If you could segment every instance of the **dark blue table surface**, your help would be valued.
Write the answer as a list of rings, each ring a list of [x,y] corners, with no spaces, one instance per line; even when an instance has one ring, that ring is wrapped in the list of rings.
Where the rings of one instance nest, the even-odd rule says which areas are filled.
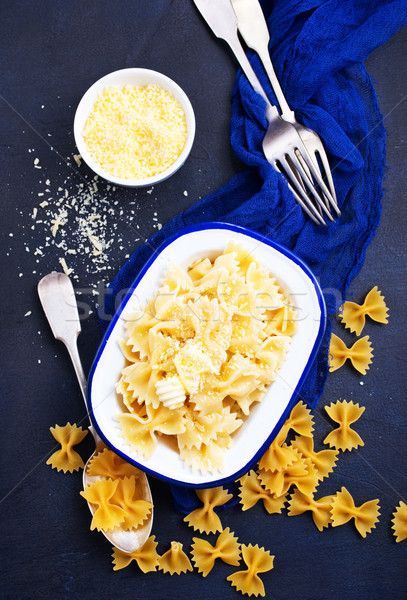
[[[1,47],[1,177],[0,200],[2,208],[1,255],[2,338],[1,473],[2,552],[0,586],[2,599],[86,599],[238,598],[225,578],[236,569],[220,562],[205,580],[196,572],[171,577],[160,572],[143,575],[135,564],[120,572],[111,571],[111,548],[101,534],[89,531],[90,512],[80,495],[82,473],[62,474],[44,464],[54,446],[49,426],[85,420],[84,407],[66,351],[52,336],[37,299],[36,286],[42,275],[61,268],[57,259],[65,253],[54,244],[46,245],[50,225],[41,221],[40,202],[48,198],[51,210],[66,190],[83,202],[80,184],[94,176],[83,164],[78,170],[72,157],[76,152],[72,131],[74,112],[82,94],[99,77],[118,68],[138,66],[159,70],[179,82],[191,99],[197,118],[196,140],[189,160],[174,177],[151,190],[110,190],[100,181],[96,199],[106,198],[112,210],[108,218],[106,239],[112,240],[107,262],[99,265],[82,253],[65,257],[74,274],[84,317],[79,344],[85,370],[89,368],[101,337],[94,311],[96,289],[102,290],[124,262],[127,254],[170,218],[228,180],[244,167],[234,158],[229,142],[230,96],[237,67],[227,48],[213,37],[189,0],[161,0],[132,2],[24,0],[0,4]],[[373,364],[364,378],[347,366],[331,375],[315,415],[317,447],[332,428],[324,415],[324,405],[345,398],[367,407],[356,427],[365,443],[363,448],[341,455],[333,475],[321,485],[321,494],[332,493],[346,485],[358,504],[379,497],[382,515],[376,528],[363,540],[351,524],[318,532],[309,514],[291,518],[286,515],[268,515],[260,504],[244,514],[238,506],[222,513],[223,524],[230,527],[243,543],[257,543],[275,554],[275,569],[263,576],[267,598],[316,600],[407,599],[406,563],[407,541],[396,544],[391,529],[392,513],[399,501],[407,498],[406,320],[404,311],[406,290],[405,247],[407,129],[406,92],[407,28],[403,29],[368,58],[367,67],[375,82],[387,130],[387,169],[381,226],[368,251],[363,269],[350,288],[349,298],[359,302],[373,285],[380,286],[391,312],[387,327],[369,322],[364,332],[370,335],[374,349]],[[174,509],[167,484],[151,480],[155,504],[154,532],[162,554],[173,540],[180,541],[188,552],[194,533]],[[65,228],[68,245],[75,249],[77,226],[71,219]],[[93,450],[90,438],[80,446],[84,458]],[[352,339],[337,322],[334,329],[349,343]],[[36,219],[31,218],[35,206],[39,210]]]

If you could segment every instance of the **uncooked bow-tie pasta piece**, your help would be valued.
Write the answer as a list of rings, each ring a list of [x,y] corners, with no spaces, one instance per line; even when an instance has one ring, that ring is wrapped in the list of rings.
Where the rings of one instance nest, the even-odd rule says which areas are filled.
[[[96,528],[98,530],[108,531],[121,524],[126,519],[126,511],[112,502],[112,499],[115,493],[120,480],[103,479],[93,482],[79,493],[96,508],[94,512],[90,528],[92,530]]]
[[[284,444],[288,432],[288,428],[285,424],[260,460],[259,463],[259,468],[268,471],[280,471],[284,470],[295,462],[299,456],[298,451],[292,446]]]
[[[314,495],[305,495],[296,488],[289,501],[288,516],[295,516],[303,513],[307,511],[311,511],[314,522],[320,532],[325,527],[327,527],[331,521],[331,512],[333,499],[334,495],[323,497],[317,500],[314,500]]]
[[[80,456],[72,447],[80,443],[88,433],[87,429],[83,432],[82,427],[79,427],[75,424],[71,425],[69,422],[64,426],[56,425],[50,428],[51,433],[56,441],[61,444],[61,448],[52,454],[45,463],[58,470],[58,471],[62,470],[64,473],[76,471],[80,468],[84,468],[84,462]]]
[[[373,320],[384,324],[388,324],[388,309],[385,303],[384,298],[376,285],[367,295],[362,305],[348,301],[345,302],[340,312],[342,324],[352,332],[359,336],[362,331],[365,324],[365,315],[369,316]]]
[[[134,560],[136,561],[141,571],[145,573],[153,571],[156,571],[159,563],[159,556],[156,551],[157,543],[155,540],[155,535],[149,537],[143,546],[136,551],[130,553],[126,553],[113,546],[113,570],[119,570],[125,568]]]
[[[396,508],[394,514],[393,512],[394,519],[392,519],[392,528],[394,531],[394,535],[396,538],[396,542],[399,542],[407,538],[407,504],[401,500],[399,504]]]
[[[241,499],[242,510],[245,511],[251,508],[260,500],[262,500],[265,508],[269,514],[276,513],[281,513],[286,501],[286,496],[276,496],[262,486],[256,472],[252,470],[245,478],[241,486],[239,495]]]
[[[333,403],[329,406],[325,406],[325,410],[333,421],[340,425],[327,435],[323,442],[329,446],[342,451],[355,449],[359,446],[364,446],[364,443],[358,433],[351,429],[350,425],[359,419],[364,412],[365,408],[353,403],[354,402],[344,400]]]
[[[332,472],[337,460],[338,450],[323,450],[318,452],[314,450],[314,443],[313,438],[298,436],[291,442],[291,446],[296,449],[305,457],[311,459],[318,472],[318,480],[320,481],[326,477]]]
[[[334,334],[332,334],[330,343],[329,354],[330,361],[329,364],[329,371],[332,372],[342,367],[346,360],[349,359],[356,370],[362,374],[365,375],[372,361],[373,353],[372,347],[369,340],[369,336],[365,336],[356,341],[351,348],[348,348],[340,338]]]
[[[297,433],[303,436],[308,437],[312,437],[312,432],[314,428],[314,423],[312,415],[310,409],[303,403],[305,402],[300,401],[295,405],[290,414],[285,424],[288,430],[293,429]]]
[[[207,533],[214,533],[218,531],[222,531],[222,525],[219,516],[214,512],[214,508],[224,504],[234,496],[221,487],[214,488],[200,489],[196,490],[196,494],[203,504],[203,506],[189,513],[184,519],[185,522],[196,530]]]
[[[121,528],[128,530],[139,527],[148,517],[151,512],[153,506],[151,502],[136,498],[136,482],[135,477],[126,477],[118,480],[118,484],[114,493],[111,499],[112,503],[116,504],[122,508],[126,513],[125,518],[121,524]]]
[[[269,551],[267,551],[256,544],[256,546],[241,544],[243,558],[248,568],[245,570],[236,572],[226,578],[236,590],[241,592],[250,596],[265,596],[265,592],[264,585],[258,574],[266,572],[273,568],[274,556],[271,556]]]
[[[202,573],[203,577],[206,577],[212,569],[217,558],[219,558],[229,565],[237,566],[240,562],[241,552],[238,540],[230,530],[229,528],[226,528],[219,534],[214,547],[207,541],[200,538],[194,537],[191,552],[194,565],[198,568],[198,572]]]
[[[342,487],[340,492],[333,496],[331,514],[333,527],[337,527],[346,523],[353,518],[357,529],[361,536],[365,538],[367,534],[375,527],[379,519],[379,499],[369,501],[358,507],[355,506],[353,498],[346,488]]]
[[[89,462],[87,468],[88,475],[92,476],[112,478],[112,479],[126,477],[133,477],[138,478],[140,474],[139,469],[125,461],[115,453],[107,448],[105,448],[96,454]]]
[[[182,544],[179,542],[172,541],[170,549],[159,558],[159,569],[166,573],[170,573],[170,575],[183,573],[194,570],[188,557],[182,549]]]
[[[260,482],[264,487],[277,496],[281,496],[287,493],[292,484],[305,494],[310,494],[314,492],[318,484],[318,472],[310,458],[305,458],[299,454],[297,460],[291,465],[280,471],[269,471],[259,470],[258,475]]]
[[[181,460],[188,466],[203,473],[222,471],[225,451],[233,442],[232,436],[250,414],[253,404],[261,401],[268,387],[277,377],[278,372],[287,355],[295,330],[296,311],[275,278],[246,251],[232,242],[215,260],[203,257],[191,265],[187,271],[173,264],[165,275],[155,296],[143,309],[128,316],[125,324],[126,338],[120,344],[127,362],[116,387],[128,412],[118,417],[123,436],[135,451],[147,458],[151,457],[157,445],[157,435],[171,436],[177,443]]]

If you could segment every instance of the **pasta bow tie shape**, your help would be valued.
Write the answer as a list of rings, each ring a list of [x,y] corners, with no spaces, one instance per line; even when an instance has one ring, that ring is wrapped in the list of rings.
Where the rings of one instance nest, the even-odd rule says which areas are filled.
[[[235,566],[239,565],[241,555],[240,546],[237,539],[229,528],[225,528],[220,534],[217,539],[214,547],[208,541],[195,537],[193,538],[192,551],[193,561],[199,572],[205,577],[209,574],[213,567],[216,559],[219,558],[227,564]]]
[[[155,535],[149,537],[143,546],[139,549],[131,553],[126,553],[113,546],[113,570],[119,570],[125,568],[134,560],[136,561],[141,571],[145,573],[152,571],[156,571],[159,563],[159,556],[156,551],[157,543],[155,540]]]
[[[321,481],[331,473],[336,464],[338,453],[336,450],[324,450],[317,452],[314,449],[314,443],[313,438],[309,438],[301,436],[297,436],[291,443],[291,446],[298,451],[305,457],[310,459],[318,471],[318,481]]]
[[[105,447],[102,451],[97,453],[89,462],[87,468],[88,475],[93,476],[105,477],[115,479],[125,477],[133,477],[138,478],[140,474],[140,470],[124,460],[112,451]]]
[[[127,477],[118,480],[118,484],[111,501],[122,508],[127,513],[121,525],[124,530],[128,530],[139,527],[148,517],[151,512],[153,506],[150,502],[140,499],[135,499],[136,493],[136,481],[135,477]]]
[[[61,444],[61,448],[52,454],[45,463],[58,470],[58,471],[62,470],[64,473],[76,471],[80,468],[84,468],[84,463],[81,457],[73,448],[73,446],[77,445],[84,439],[88,432],[87,430],[83,431],[81,427],[77,427],[75,423],[72,426],[69,422],[64,426],[60,426],[56,425],[50,428],[51,433],[56,441]]]
[[[311,511],[314,522],[320,532],[325,526],[327,528],[332,519],[331,514],[332,504],[334,496],[333,495],[324,497],[314,501],[314,495],[305,495],[296,488],[289,501],[288,516],[295,516],[303,513],[307,511]]]
[[[284,426],[287,427],[287,432],[292,429],[298,434],[307,437],[312,437],[312,433],[314,428],[314,423],[312,415],[310,409],[305,405],[303,401],[299,401],[293,408]]]
[[[256,472],[252,470],[243,481],[242,485],[239,489],[240,491],[239,495],[241,499],[242,510],[245,511],[253,507],[258,501],[262,500],[265,508],[269,514],[281,513],[286,501],[286,495],[277,496],[269,490],[264,488],[261,484],[260,480]]]
[[[349,359],[356,370],[365,375],[372,361],[373,351],[371,344],[369,340],[369,336],[365,336],[355,342],[351,348],[348,348],[340,338],[334,334],[332,334],[330,343],[329,354],[330,361],[329,371],[332,372],[342,367],[346,360]]]
[[[222,531],[222,525],[219,516],[214,512],[214,508],[224,504],[234,496],[221,487],[196,490],[196,494],[203,504],[204,506],[193,511],[184,518],[185,522],[196,530],[207,533],[213,533]]]
[[[353,302],[347,301],[343,305],[341,313],[341,320],[345,327],[359,336],[363,329],[365,324],[365,315],[369,316],[373,320],[384,324],[388,324],[388,309],[385,303],[384,298],[376,285],[367,295],[362,305]]]
[[[392,524],[393,522],[392,528],[394,531],[394,535],[396,538],[396,542],[399,542],[407,538],[407,504],[401,500],[398,506],[393,514]]]
[[[364,442],[356,431],[352,430],[350,425],[358,420],[365,410],[365,407],[361,407],[357,404],[344,400],[333,403],[329,406],[325,406],[325,410],[333,421],[340,425],[327,435],[323,443],[342,451],[355,449],[359,446],[364,446]]]
[[[112,499],[118,487],[119,480],[101,479],[94,482],[87,486],[85,490],[79,493],[96,508],[92,520],[90,528],[92,530],[94,529],[108,531],[121,524],[126,519],[126,511],[112,502]]]
[[[360,506],[356,508],[353,498],[346,488],[342,487],[340,491],[333,497],[331,513],[332,521],[332,526],[335,527],[342,525],[354,518],[356,528],[363,538],[374,528],[379,519],[379,500],[377,499],[366,502]]]
[[[170,573],[170,575],[183,573],[193,570],[190,560],[183,550],[183,546],[180,542],[172,541],[170,549],[159,558],[159,569],[166,573]]]
[[[226,578],[231,582],[231,585],[244,594],[265,596],[265,592],[264,585],[258,574],[271,570],[273,568],[274,556],[271,556],[269,552],[257,545],[243,545],[241,547],[244,561],[248,568],[245,570],[236,572]]]

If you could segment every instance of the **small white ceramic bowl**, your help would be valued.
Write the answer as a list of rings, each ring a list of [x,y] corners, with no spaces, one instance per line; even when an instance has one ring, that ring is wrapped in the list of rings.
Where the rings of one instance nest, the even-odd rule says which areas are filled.
[[[195,118],[192,106],[184,91],[170,78],[158,72],[142,68],[129,68],[113,72],[96,81],[87,91],[82,98],[75,113],[74,124],[74,138],[79,152],[83,160],[95,173],[114,184],[127,187],[142,187],[151,186],[161,182],[173,175],[185,162],[191,150],[195,135]],[[170,167],[156,175],[141,179],[125,179],[114,176],[104,170],[92,157],[83,138],[83,132],[85,124],[99,95],[108,86],[123,86],[130,85],[143,87],[150,84],[155,84],[171,93],[181,105],[186,116],[187,136],[185,145],[180,155]]]
[[[260,234],[238,226],[221,223],[206,223],[185,229],[166,241],[141,270],[114,317],[104,337],[92,366],[88,381],[88,408],[94,426],[105,443],[126,460],[154,476],[182,485],[196,488],[220,485],[241,476],[261,457],[280,429],[294,404],[309,369],[315,358],[325,329],[326,311],[323,296],[315,277],[307,266],[290,251]],[[233,436],[233,444],[225,452],[225,469],[223,473],[203,474],[193,470],[180,459],[177,451],[158,438],[158,445],[153,455],[146,460],[130,448],[122,436],[116,417],[122,410],[115,392],[115,385],[124,366],[124,359],[118,342],[125,337],[125,316],[143,306],[154,296],[170,263],[174,263],[185,268],[198,258],[209,256],[213,258],[222,253],[229,240],[238,243],[255,256],[278,280],[297,308],[298,330],[294,335],[288,355],[279,372],[277,380],[270,385],[262,401],[254,405],[243,425]]]

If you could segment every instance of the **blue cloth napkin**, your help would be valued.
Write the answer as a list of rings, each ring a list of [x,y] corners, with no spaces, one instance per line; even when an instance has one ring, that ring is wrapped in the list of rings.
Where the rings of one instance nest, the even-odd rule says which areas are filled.
[[[235,153],[248,168],[234,177],[225,185],[171,220],[145,244],[137,249],[110,285],[106,296],[104,310],[109,315],[115,313],[115,294],[129,286],[143,264],[167,237],[186,226],[205,221],[225,221],[254,229],[288,247],[306,262],[318,278],[325,297],[329,315],[334,314],[344,300],[348,286],[362,267],[367,247],[380,221],[385,157],[385,132],[373,85],[362,62],[372,50],[387,40],[407,19],[407,0],[263,0],[262,5],[268,24],[271,39],[270,50],[275,69],[287,98],[298,119],[321,136],[329,158],[342,217],[326,227],[316,226],[295,202],[284,178],[274,171],[263,155],[261,145],[267,126],[264,114],[264,102],[252,89],[242,72],[238,72],[232,96],[231,142]],[[328,370],[327,357],[331,327],[329,323],[319,355],[301,391],[301,396],[311,407],[315,407],[322,393]],[[193,490],[172,486],[176,507],[184,513],[200,505]],[[275,103],[267,78],[256,55],[249,53],[250,60],[271,101]]]

